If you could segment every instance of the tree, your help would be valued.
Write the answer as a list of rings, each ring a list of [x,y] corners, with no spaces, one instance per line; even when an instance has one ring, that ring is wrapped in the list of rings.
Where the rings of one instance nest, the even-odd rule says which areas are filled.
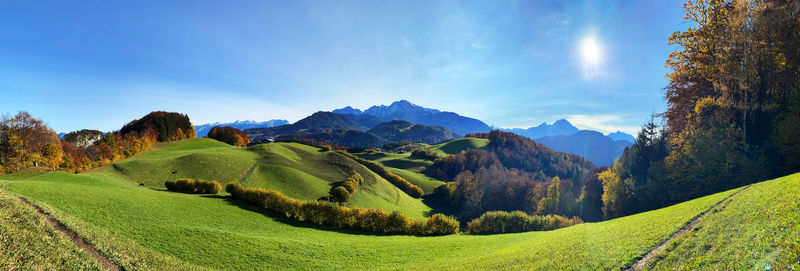
[[[548,187],[546,196],[540,200],[537,209],[537,214],[553,214],[558,212],[559,201],[560,197],[560,191],[559,186],[560,182],[560,178],[557,176],[553,178],[551,183]]]

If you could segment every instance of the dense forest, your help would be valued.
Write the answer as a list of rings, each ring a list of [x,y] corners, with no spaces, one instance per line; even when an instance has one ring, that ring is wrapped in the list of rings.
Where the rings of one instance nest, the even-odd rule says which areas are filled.
[[[587,160],[579,156],[554,151],[525,137],[508,132],[494,130],[487,134],[476,134],[471,136],[487,138],[489,142],[485,149],[472,149],[458,154],[436,159],[433,164],[425,169],[424,174],[450,182],[436,189],[434,196],[444,200],[458,210],[461,219],[475,218],[485,212],[498,210],[505,211],[523,210],[529,213],[544,214],[558,214],[568,216],[582,215],[578,201],[584,188],[587,176],[592,176],[593,164]]]
[[[119,132],[122,134],[130,134],[137,135],[142,133],[152,127],[157,133],[157,140],[160,142],[178,140],[197,137],[194,128],[187,115],[174,112],[155,111],[150,113],[142,118],[134,120],[122,127]]]
[[[687,13],[684,18],[693,24],[686,30],[673,33],[669,39],[669,44],[678,46],[678,50],[672,52],[666,62],[669,72],[665,95],[668,105],[666,112],[652,119],[643,127],[634,145],[607,170],[599,175],[604,184],[603,209],[606,217],[611,218],[660,207],[762,180],[797,172],[800,168],[800,80],[798,61],[800,54],[800,3],[796,1],[716,1],[689,1],[683,5]]]
[[[250,142],[250,138],[246,134],[240,130],[229,126],[225,126],[223,127],[215,127],[210,130],[207,136],[208,137],[234,146],[243,147],[247,146]]]

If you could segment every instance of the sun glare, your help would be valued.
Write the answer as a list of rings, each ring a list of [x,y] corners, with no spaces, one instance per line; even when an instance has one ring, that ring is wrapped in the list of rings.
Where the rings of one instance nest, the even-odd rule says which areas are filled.
[[[583,62],[584,74],[587,78],[590,78],[596,76],[603,59],[603,55],[602,48],[599,41],[593,36],[587,36],[582,39],[580,43],[580,51]]]

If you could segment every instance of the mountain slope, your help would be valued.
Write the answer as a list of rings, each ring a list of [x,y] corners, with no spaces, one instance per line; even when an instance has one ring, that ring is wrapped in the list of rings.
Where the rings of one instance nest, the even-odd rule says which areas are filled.
[[[557,151],[580,155],[591,161],[598,166],[609,166],[613,163],[615,159],[621,155],[625,148],[630,146],[634,143],[625,140],[615,141],[599,132],[587,130],[582,131],[569,135],[563,135],[546,137],[538,139],[537,142],[545,145]]]
[[[196,134],[197,132],[197,137],[200,138],[205,137],[212,128],[220,126],[229,126],[241,130],[252,128],[266,128],[289,124],[289,122],[285,120],[277,119],[272,119],[272,120],[260,122],[250,120],[222,123],[218,122],[206,124],[198,125],[194,125]]]
[[[309,116],[294,123],[275,127],[265,128],[257,128],[245,129],[244,132],[250,137],[253,142],[265,141],[267,138],[303,132],[315,133],[339,129],[348,130],[366,131],[370,129],[349,117],[344,115],[320,111]]]
[[[344,108],[333,110],[333,113],[358,116],[363,115],[373,116],[386,122],[394,120],[403,120],[418,124],[446,127],[458,135],[463,135],[471,133],[487,132],[492,129],[480,120],[459,115],[452,112],[443,112],[436,109],[425,108],[414,104],[406,100],[400,100],[388,105],[373,106],[363,112],[348,106]]]
[[[432,144],[442,142],[448,140],[453,139],[453,133],[448,128],[442,127],[413,124],[411,122],[399,120],[394,120],[394,121],[383,123],[376,126],[369,130],[369,132],[384,138],[391,142],[401,142],[405,141],[412,142],[422,141],[423,143]]]
[[[635,137],[629,134],[619,131],[608,134],[607,136],[615,141],[623,140],[626,141],[633,143],[636,141]]]

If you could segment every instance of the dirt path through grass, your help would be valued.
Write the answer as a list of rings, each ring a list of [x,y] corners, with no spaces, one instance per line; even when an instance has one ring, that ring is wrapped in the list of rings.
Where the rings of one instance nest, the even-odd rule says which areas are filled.
[[[92,246],[74,232],[64,226],[62,223],[55,219],[38,206],[32,203],[27,199],[18,195],[14,195],[22,201],[35,209],[40,215],[44,216],[50,225],[60,232],[76,245],[79,248],[89,252],[93,258],[94,258],[104,267],[109,270],[114,270],[118,271],[122,270],[108,258],[100,253],[97,249]],[[13,182],[6,182],[0,188],[0,192],[5,192],[6,186]]]
[[[686,225],[676,232],[672,234],[669,238],[664,241],[657,247],[649,252],[641,259],[635,263],[630,267],[625,270],[627,271],[638,271],[643,270],[654,257],[665,250],[671,241],[694,229],[706,214],[712,210],[719,207],[723,207],[737,194],[749,188],[749,185],[728,196],[716,204],[704,211],[693,219]]]

